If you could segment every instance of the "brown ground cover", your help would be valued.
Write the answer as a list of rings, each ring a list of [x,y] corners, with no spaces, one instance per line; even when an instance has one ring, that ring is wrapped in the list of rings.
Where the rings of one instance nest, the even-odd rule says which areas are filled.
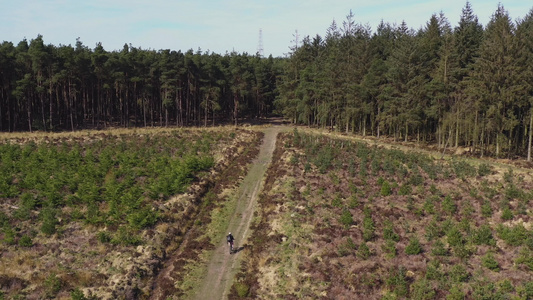
[[[178,292],[173,289],[174,284],[158,274],[162,274],[172,265],[172,271],[166,272],[179,280],[184,260],[194,259],[199,251],[213,246],[207,241],[199,241],[195,238],[209,220],[209,212],[223,200],[216,197],[218,189],[236,185],[240,177],[246,173],[246,166],[256,154],[261,134],[254,131],[230,128],[207,129],[207,133],[201,130],[160,129],[148,130],[120,130],[108,132],[77,132],[72,135],[62,134],[2,136],[3,142],[24,145],[29,142],[41,143],[66,147],[71,144],[80,144],[79,149],[84,149],[84,145],[93,144],[112,135],[119,139],[144,141],[153,135],[163,135],[162,139],[169,138],[183,139],[192,145],[197,137],[209,133],[226,137],[209,150],[215,159],[215,167],[193,179],[192,185],[183,193],[167,199],[157,199],[150,203],[153,210],[157,211],[158,219],[154,225],[134,232],[139,241],[133,245],[119,242],[111,243],[99,235],[103,232],[109,232],[111,239],[120,238],[116,225],[99,222],[95,225],[75,218],[73,214],[88,214],[84,206],[58,206],[56,232],[50,235],[41,233],[42,218],[38,216],[42,210],[38,205],[23,222],[12,215],[20,209],[21,201],[17,198],[3,198],[0,204],[0,211],[7,219],[15,233],[14,243],[8,241],[7,231],[3,228],[0,232],[0,298],[41,299],[49,298],[62,299],[81,298],[114,299],[144,299],[152,295],[157,287],[165,285],[169,293]],[[111,205],[104,197],[99,203],[100,214],[106,215]],[[26,245],[21,241],[24,236],[31,236],[31,244]],[[141,181],[147,178],[138,177],[133,180]],[[128,239],[128,232],[123,236]],[[149,201],[147,196],[143,201]]]
[[[402,151],[365,143],[296,132],[279,137],[272,164],[268,171],[263,194],[259,198],[258,216],[252,227],[254,234],[229,299],[392,299],[401,298],[424,299],[444,298],[455,299],[490,299],[514,297],[525,300],[533,296],[533,241],[531,200],[533,199],[531,170],[504,166],[481,160],[466,160],[452,156],[442,160],[418,152]]]

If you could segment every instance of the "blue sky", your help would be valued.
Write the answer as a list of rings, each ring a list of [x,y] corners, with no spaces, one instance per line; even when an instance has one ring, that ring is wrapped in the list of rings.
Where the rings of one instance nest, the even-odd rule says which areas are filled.
[[[0,0],[0,41],[10,41],[16,44],[24,38],[30,40],[41,34],[47,44],[74,45],[78,37],[88,48],[93,48],[100,41],[107,51],[118,50],[126,43],[145,49],[168,49],[185,51],[189,49],[215,52],[222,54],[233,51],[255,54],[259,43],[259,30],[262,29],[264,55],[282,56],[288,52],[296,30],[301,38],[318,34],[323,36],[334,19],[340,26],[352,9],[356,23],[369,24],[373,30],[382,19],[386,22],[400,24],[404,19],[410,28],[417,29],[424,26],[433,13],[443,12],[454,28],[457,23],[467,0],[401,0],[337,0],[307,0],[303,1],[273,0],[111,0]],[[512,19],[523,18],[533,7],[533,0],[470,0],[473,10],[483,25],[487,24],[499,3],[503,5]]]

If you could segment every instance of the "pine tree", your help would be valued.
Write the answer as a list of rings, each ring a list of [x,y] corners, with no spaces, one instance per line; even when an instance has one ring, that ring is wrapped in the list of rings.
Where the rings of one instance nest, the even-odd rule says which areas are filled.
[[[441,132],[441,136],[442,144],[446,144],[451,140],[455,140],[455,146],[459,145],[460,117],[471,119],[467,122],[473,123],[472,141],[474,148],[482,140],[479,136],[481,135],[479,128],[482,128],[479,121],[481,108],[479,102],[469,97],[473,92],[466,83],[467,77],[472,71],[475,60],[479,55],[479,51],[483,37],[483,29],[472,9],[470,2],[467,2],[462,11],[459,24],[454,31],[454,39],[455,50],[452,54],[456,60],[457,64],[452,70],[453,78],[453,92],[450,100],[451,106],[446,109],[448,112],[442,125]],[[465,114],[461,117],[461,113],[467,111],[467,107],[471,113],[473,107],[476,113]]]
[[[523,111],[523,115],[526,116],[529,114],[529,121],[525,121],[524,127],[528,128],[527,141],[527,161],[531,161],[532,157],[533,122],[533,7],[526,16],[518,23],[517,30],[516,39],[518,43],[519,52],[518,59],[518,64],[520,67],[519,92],[522,96],[525,103]]]
[[[480,49],[480,56],[474,65],[474,69],[470,75],[474,78],[470,88],[474,93],[474,98],[481,102],[481,109],[484,110],[486,121],[484,125],[487,129],[487,136],[495,146],[495,156],[500,155],[502,147],[510,148],[511,141],[510,137],[517,128],[517,118],[514,101],[517,97],[517,89],[516,85],[518,74],[516,59],[518,54],[515,39],[515,27],[503,6],[499,5],[487,27],[484,39]]]

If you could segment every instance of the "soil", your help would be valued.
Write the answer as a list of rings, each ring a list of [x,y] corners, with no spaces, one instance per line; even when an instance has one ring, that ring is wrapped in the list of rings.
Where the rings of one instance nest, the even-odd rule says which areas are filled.
[[[230,162],[226,169],[216,178],[208,188],[211,195],[216,195],[214,199],[207,204],[202,204],[199,212],[194,216],[195,224],[200,224],[189,229],[184,235],[178,248],[167,254],[164,265],[154,279],[150,299],[180,299],[184,298],[205,299],[226,299],[235,274],[239,268],[241,256],[250,250],[246,243],[258,196],[262,188],[266,170],[270,164],[275,146],[278,133],[286,128],[276,120],[269,120],[269,125],[259,130],[254,130],[258,137],[253,144],[243,144],[239,149],[249,149]],[[227,227],[222,230],[226,233],[231,231],[235,239],[235,253],[230,254],[225,238],[221,239],[219,243],[213,244],[204,236],[206,229],[204,224],[209,224],[211,220],[210,213],[224,202],[225,195],[228,190],[236,191],[236,200],[235,211],[231,212]],[[203,261],[202,254],[206,250],[212,251],[210,260],[206,262],[206,275],[192,287],[184,288],[175,284],[183,281],[189,271],[190,262]]]
[[[239,189],[236,209],[232,216],[226,231],[231,232],[235,238],[235,245],[236,253],[230,254],[228,250],[228,246],[225,240],[220,241],[217,245],[213,255],[208,265],[208,274],[200,284],[198,292],[195,296],[195,299],[225,299],[227,296],[236,272],[239,268],[241,251],[247,251],[247,246],[246,241],[249,234],[249,230],[257,200],[258,195],[261,190],[266,171],[271,162],[278,133],[285,127],[277,126],[264,129],[264,139],[258,156],[253,162]]]

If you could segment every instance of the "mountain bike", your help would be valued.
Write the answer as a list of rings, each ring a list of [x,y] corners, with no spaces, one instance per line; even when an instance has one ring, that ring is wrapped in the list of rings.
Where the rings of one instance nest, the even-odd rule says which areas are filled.
[[[232,241],[230,241],[228,242],[229,246],[229,253],[232,254],[234,250],[233,248],[234,242]]]

